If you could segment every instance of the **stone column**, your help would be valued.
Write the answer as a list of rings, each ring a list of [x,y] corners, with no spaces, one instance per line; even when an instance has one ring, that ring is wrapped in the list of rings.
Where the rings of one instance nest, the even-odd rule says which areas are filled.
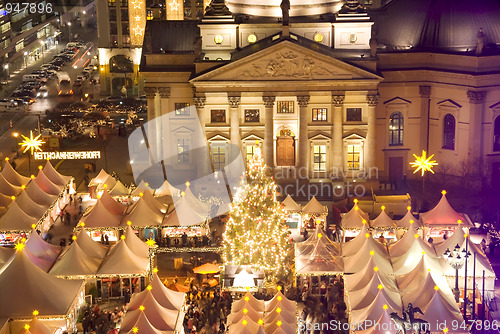
[[[152,87],[147,87],[143,90],[145,90],[145,94],[147,99],[147,117],[148,121],[152,120],[155,116],[155,98],[157,91],[157,89]]]
[[[469,100],[470,115],[469,126],[469,153],[471,158],[480,163],[483,155],[484,149],[482,143],[483,132],[482,130],[484,103],[486,95],[486,91],[469,91],[467,92],[467,96]],[[458,139],[459,134],[458,123],[459,120],[457,118],[456,133],[456,138]],[[458,143],[457,139],[455,145],[457,147]]]
[[[298,147],[299,145],[298,154],[298,167],[307,169],[309,167],[308,163],[309,159],[308,155],[309,149],[309,143],[307,129],[308,128],[307,121],[308,117],[307,111],[307,107],[310,99],[310,95],[302,95],[296,97],[299,105],[299,140]],[[299,175],[303,175],[303,174],[299,172]]]
[[[377,104],[379,100],[379,94],[368,94],[367,97],[368,108],[367,109],[367,133],[364,150],[365,162],[365,169],[368,173],[369,168],[375,167],[376,147],[375,137],[376,137],[375,131],[376,109]]]
[[[199,178],[209,174],[212,172],[211,163],[211,158],[209,153],[209,149],[206,138],[205,123],[205,108],[206,96],[194,96],[193,98],[199,120],[200,124],[201,132],[200,134],[195,136],[196,144],[195,142],[196,147],[204,147],[207,149],[202,153],[198,153],[199,161],[196,162],[197,176]]]
[[[196,96],[193,98],[197,113],[200,122],[201,130],[202,128],[202,132],[206,137],[205,124],[205,111],[204,109],[206,101],[206,97],[204,96]]]
[[[239,106],[240,106],[241,97],[237,96],[228,96],[228,100],[230,108],[230,136],[231,144],[237,145],[241,148],[240,124]]]
[[[420,132],[420,149],[423,150],[429,151],[429,142],[430,108],[430,104],[431,86],[419,86],[419,91],[421,98],[421,108],[420,117],[421,121]]]
[[[337,172],[340,172],[343,168],[344,155],[343,154],[343,142],[342,138],[343,132],[343,118],[342,109],[345,97],[345,95],[332,95],[332,120],[333,124],[332,129],[332,142],[331,149],[332,159],[329,161],[332,161],[332,167],[336,169]]]
[[[263,154],[265,164],[270,167],[274,167],[274,127],[273,114],[274,110],[275,96],[263,96],[263,100],[265,107],[265,124],[264,145]]]
[[[170,155],[173,150],[172,144],[168,134],[170,134],[170,123],[164,119],[172,116],[167,114],[170,112],[169,105],[170,91],[171,93],[170,87],[162,87],[158,89],[158,93],[155,99],[155,114],[158,119],[157,126],[156,125],[157,133],[156,132],[157,139],[157,143],[162,143],[157,146],[158,148],[158,155],[159,161]],[[163,118],[159,118],[160,116],[164,116]]]

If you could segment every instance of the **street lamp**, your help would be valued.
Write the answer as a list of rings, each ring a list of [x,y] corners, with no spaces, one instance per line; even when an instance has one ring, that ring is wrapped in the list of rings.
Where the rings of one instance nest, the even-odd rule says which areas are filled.
[[[69,40],[71,43],[72,38],[71,37],[71,22],[69,22],[67,23],[68,29]]]
[[[9,64],[4,64],[4,70],[5,80],[7,83],[8,78],[8,74]]]
[[[453,293],[455,297],[456,302],[459,303],[460,292],[458,284],[459,274],[459,270],[464,266],[466,259],[472,254],[464,249],[460,250],[460,246],[457,244],[451,252],[448,247],[443,255],[445,259],[456,272],[455,283],[455,288],[453,289]],[[463,306],[466,307],[466,305]]]

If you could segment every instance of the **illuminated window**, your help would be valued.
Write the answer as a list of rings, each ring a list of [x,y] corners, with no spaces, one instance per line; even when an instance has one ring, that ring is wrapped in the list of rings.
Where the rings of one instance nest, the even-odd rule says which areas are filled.
[[[116,4],[116,0],[108,0],[108,6],[113,6],[113,8]]]
[[[256,122],[256,123],[260,122],[260,110],[258,109],[245,109],[245,122]]]
[[[180,116],[189,116],[190,114],[190,104],[188,103],[175,103],[175,115]]]
[[[443,144],[442,148],[452,150],[454,150],[455,146],[455,118],[452,114],[447,114],[444,119],[443,136]]]
[[[179,138],[177,141],[177,157],[178,163],[188,163],[189,161],[189,139],[183,138]]]
[[[152,20],[154,19],[153,10],[147,10],[147,14],[146,19],[148,20]]]
[[[277,104],[277,113],[294,113],[294,102],[292,101],[278,101]]]
[[[212,110],[211,111],[211,123],[225,123],[226,121],[226,111],[223,109],[214,109]]]
[[[214,170],[220,170],[224,168],[225,166],[225,155],[226,151],[224,146],[218,146],[212,145],[212,160],[214,168]]]
[[[397,113],[393,113],[390,117],[389,130],[389,145],[394,146],[399,145],[403,145],[403,125],[404,121],[403,116],[400,112],[395,112]]]
[[[494,128],[494,138],[493,151],[500,151],[500,116],[495,119]]]
[[[313,108],[312,111],[312,120],[315,121],[327,121],[327,108]]]
[[[251,159],[252,159],[255,152],[255,146],[253,145],[247,145],[246,148],[246,159],[248,163]]]
[[[362,121],[362,112],[361,108],[346,108],[346,121],[358,121],[358,122]]]
[[[326,171],[326,146],[324,145],[314,145],[313,148],[314,159],[313,162],[313,167],[314,171]]]
[[[347,156],[348,169],[351,170],[359,170],[360,168],[360,149],[361,149],[360,145],[348,145],[347,148],[347,152],[348,158]]]

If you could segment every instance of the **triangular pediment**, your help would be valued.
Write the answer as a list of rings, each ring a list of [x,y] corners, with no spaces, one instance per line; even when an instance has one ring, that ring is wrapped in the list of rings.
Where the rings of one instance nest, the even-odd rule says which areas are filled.
[[[253,142],[259,141],[263,141],[263,138],[254,134],[250,134],[247,136],[242,138],[242,141],[255,141]]]
[[[337,59],[332,56],[310,49],[287,40],[278,43],[239,59],[200,75],[190,81],[194,84],[205,81],[269,81],[292,80],[300,81],[315,80],[358,80],[363,79],[368,80],[381,81],[381,77],[373,73]]]
[[[180,127],[172,131],[174,134],[181,135],[188,135],[193,134],[193,131],[190,129],[183,126]]]
[[[217,134],[208,139],[208,142],[213,143],[219,143],[224,142],[222,143],[227,143],[229,142],[229,138],[220,134]]]
[[[391,105],[394,104],[409,104],[412,102],[408,100],[400,97],[398,96],[395,97],[384,102],[382,103]]]
[[[328,141],[332,139],[328,136],[324,134],[320,133],[316,134],[309,138],[309,140],[314,141]]]
[[[446,99],[446,100],[441,101],[437,103],[439,106],[444,107],[461,108],[462,106],[456,102],[450,99]]]

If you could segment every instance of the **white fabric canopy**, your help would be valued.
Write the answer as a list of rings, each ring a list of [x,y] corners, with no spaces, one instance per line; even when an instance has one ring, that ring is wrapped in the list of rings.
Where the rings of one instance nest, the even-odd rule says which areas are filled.
[[[128,310],[123,320],[121,328],[125,331],[130,331],[141,315],[145,315],[153,327],[159,330],[174,330],[179,310],[168,309],[161,306],[155,299],[149,289],[142,292],[144,296],[138,306],[136,302],[128,306]],[[139,309],[143,305],[144,310]]]
[[[264,312],[265,308],[265,304],[261,301],[256,298],[249,292],[247,292],[240,300],[234,301],[233,300],[231,311],[236,313],[240,311],[245,308],[252,308],[260,312]]]
[[[405,233],[402,238],[388,247],[391,257],[399,257],[407,254],[412,246],[417,243],[419,247],[419,254],[423,251],[430,255],[433,254],[435,257],[435,252],[431,245],[423,240],[418,234],[416,230],[414,225],[411,225],[409,229]]]
[[[380,289],[370,305],[362,309],[356,310],[351,311],[350,323],[359,324],[357,323],[362,323],[367,320],[373,321],[373,323],[379,320],[382,315],[386,310],[389,314],[392,312],[401,313],[402,307],[401,302],[393,302],[390,298],[386,298],[386,295]]]
[[[181,201],[184,200],[187,205],[199,215],[203,217],[207,217],[210,214],[211,204],[200,201],[197,197],[195,197],[191,190],[189,186],[187,186],[183,196],[181,192],[181,198],[175,198],[174,203],[176,210],[180,210],[178,208]]]
[[[88,275],[95,275],[103,259],[93,258],[81,248],[77,242],[73,242],[57,260],[49,273],[56,276],[65,276]]]
[[[136,254],[131,251],[123,239],[115,244],[110,250],[104,259],[98,271],[98,275],[145,275],[149,266],[149,258],[147,253],[144,258],[144,254]]]
[[[324,206],[317,200],[315,196],[313,196],[309,202],[302,208],[302,213],[307,214],[312,214],[319,215],[326,214],[328,210],[325,206]]]
[[[366,214],[355,204],[352,209],[348,212],[342,215],[341,225],[343,229],[358,229],[362,228],[364,224],[363,220],[367,223],[369,222],[369,218],[367,214]]]
[[[29,215],[33,217],[41,218],[43,215],[47,210],[49,206],[47,205],[41,205],[36,203],[27,193],[25,189],[23,189],[20,194],[15,200],[19,207],[25,212]]]
[[[51,181],[55,184],[61,186],[66,186],[69,182],[71,180],[71,176],[66,176],[59,173],[52,165],[48,159],[43,169],[43,171],[50,181]]]
[[[384,310],[382,314],[379,319],[375,323],[371,322],[372,323],[362,323],[359,327],[361,330],[356,331],[355,333],[360,334],[397,334],[397,329],[390,316],[390,312],[388,310]],[[373,325],[374,326],[368,326]]]
[[[37,257],[54,262],[57,258],[61,252],[61,247],[49,243],[43,240],[40,235],[35,231],[37,230],[32,230],[30,235],[26,243],[26,247],[31,253]]]
[[[174,334],[174,328],[164,330],[160,330],[153,326],[153,325],[148,318],[145,313],[138,310],[133,310],[126,313],[124,318],[120,329],[120,333],[133,333],[132,329],[135,327],[141,328],[141,332],[149,334]]]
[[[0,193],[5,195],[8,196],[17,196],[20,192],[22,188],[19,186],[14,185],[7,181],[2,173],[0,173]]]
[[[284,205],[284,209],[289,212],[300,212],[301,210],[301,209],[300,205],[296,203],[290,195],[287,195],[287,196],[283,202],[281,203]]]
[[[113,189],[116,184],[117,184],[117,180],[110,175],[108,175],[104,181],[100,184],[97,185],[97,188],[99,191]]]
[[[76,241],[84,252],[93,258],[99,259],[103,259],[108,251],[108,247],[99,243],[95,242],[87,233],[83,228],[78,234]]]
[[[458,222],[460,219],[462,226],[473,227],[469,219],[466,215],[458,213],[452,208],[447,199],[444,192],[438,204],[434,208],[427,212],[420,214],[424,226],[432,227],[455,226],[459,225]]]
[[[411,212],[411,210],[408,210],[404,217],[399,220],[396,221],[396,225],[399,227],[404,228],[408,228],[412,225],[416,228],[422,227],[422,223],[421,220],[415,218]]]
[[[124,236],[125,234],[125,242],[131,251],[137,255],[144,256],[148,256],[149,252],[149,246],[138,237],[130,226],[128,226],[125,231]]]
[[[40,218],[36,218],[29,215],[22,210],[14,200],[4,214],[0,218],[0,231],[30,231],[32,228],[32,224],[36,224]]]
[[[38,175],[35,177],[34,182],[36,182],[40,188],[42,190],[46,193],[52,195],[58,196],[64,188],[64,186],[58,185],[54,183],[47,177],[43,171],[44,170],[39,170]]]
[[[384,273],[378,274],[378,271],[377,274],[372,276],[372,278],[367,285],[358,290],[353,291],[349,294],[349,298],[351,310],[363,309],[369,306],[379,293],[382,293],[386,299],[390,300],[394,304],[400,303],[401,299],[399,291],[395,290],[388,285],[386,286],[380,278],[380,276],[386,275]]]
[[[348,256],[353,255],[358,252],[358,251],[363,245],[366,241],[366,238],[372,238],[371,232],[369,231],[368,224],[362,224],[362,226],[360,232],[357,236],[350,240],[344,243],[341,243],[342,255],[344,256]]]
[[[114,214],[107,209],[100,199],[98,199],[95,205],[87,212],[82,216],[81,222],[84,222],[86,228],[111,227],[118,227],[122,219],[122,215]]]
[[[113,196],[128,196],[130,191],[122,182],[118,180],[114,185],[110,191],[110,195]],[[110,188],[105,188],[108,189]]]
[[[140,196],[142,192],[142,194],[148,193],[152,195],[154,191],[150,186],[143,181],[145,180],[141,180],[139,184],[130,194],[133,196]]]
[[[386,210],[382,210],[378,217],[371,221],[370,223],[371,227],[376,228],[395,228],[396,226],[395,222],[389,217],[385,211]]]
[[[156,197],[171,196],[178,196],[180,192],[180,190],[171,185],[166,179],[163,184],[157,189],[156,189],[154,194]]]
[[[26,192],[32,200],[43,206],[49,206],[53,204],[57,199],[58,196],[49,194],[43,191],[37,183],[32,180],[26,189]]]
[[[101,169],[97,176],[90,180],[89,185],[90,186],[95,186],[103,184],[110,175],[105,171],[102,169]]]
[[[28,184],[31,178],[20,175],[17,171],[14,170],[14,169],[10,163],[11,162],[6,162],[3,167],[2,171],[1,172],[2,176],[12,185],[20,187],[20,186]]]
[[[127,206],[123,204],[116,201],[106,189],[101,195],[99,199],[100,199],[100,201],[108,211],[115,215],[120,215],[124,213],[127,207]]]
[[[14,248],[0,246],[0,270],[4,265],[10,261],[16,252]]]
[[[454,323],[461,324],[463,323],[463,319],[461,314],[458,309],[455,303],[454,307],[450,306],[443,298],[441,294],[437,291],[433,290],[434,294],[427,306],[422,309],[424,315],[420,316],[421,319],[425,320],[430,323],[431,332],[442,332],[443,328],[439,328],[437,325],[445,323],[450,324]],[[457,326],[459,328],[453,329],[453,333],[468,333],[468,331],[461,328]]]
[[[156,300],[164,307],[168,309],[174,309],[179,310],[184,302],[185,294],[186,293],[172,290],[165,287],[159,278],[157,274],[154,274],[153,279],[150,283],[152,289],[151,291]]]
[[[139,227],[157,226],[162,224],[164,215],[157,210],[154,210],[151,206],[147,204],[142,196],[131,208],[129,212],[125,215],[122,221],[122,225],[129,221],[131,222],[132,226]]]

